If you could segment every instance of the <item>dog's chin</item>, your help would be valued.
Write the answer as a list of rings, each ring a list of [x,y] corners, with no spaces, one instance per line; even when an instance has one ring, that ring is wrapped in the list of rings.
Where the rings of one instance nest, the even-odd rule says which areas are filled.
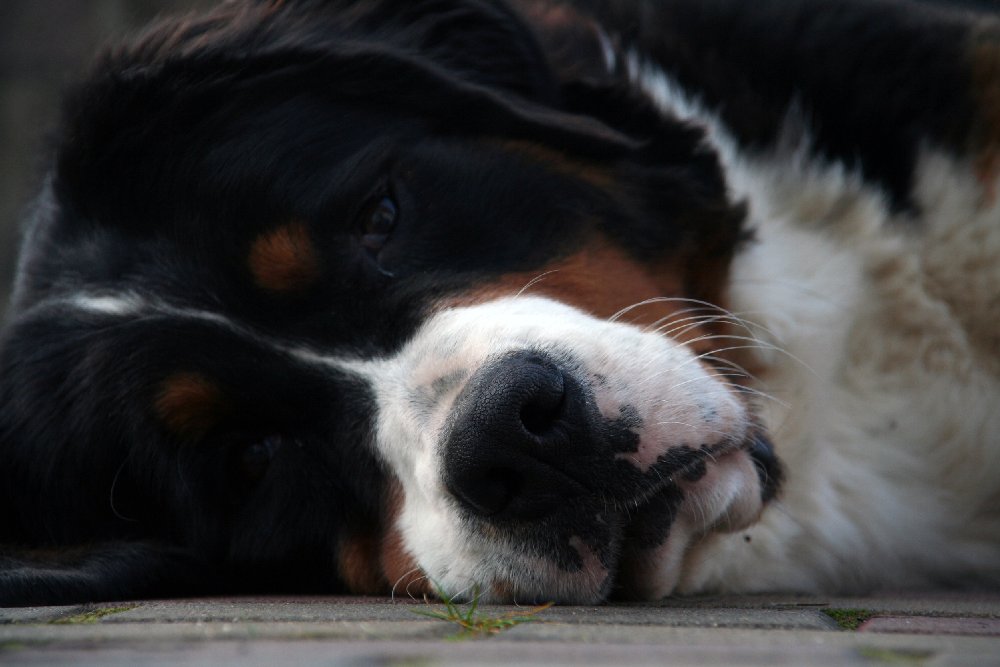
[[[477,527],[470,545],[478,543],[480,553],[490,553],[480,562],[473,580],[449,581],[447,575],[439,581],[447,594],[463,600],[478,596],[483,602],[529,604],[552,602],[563,604],[595,604],[610,598],[652,600],[672,594],[681,577],[684,554],[707,534],[740,530],[755,522],[763,509],[760,467],[746,447],[717,453],[702,466],[697,465],[654,488],[644,488],[627,503],[607,496],[580,498],[566,505],[563,511],[528,527]]]

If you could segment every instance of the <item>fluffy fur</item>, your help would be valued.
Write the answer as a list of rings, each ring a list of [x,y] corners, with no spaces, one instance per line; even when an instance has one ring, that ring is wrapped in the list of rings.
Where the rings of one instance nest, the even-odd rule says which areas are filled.
[[[479,593],[485,600],[584,602],[712,591],[860,591],[883,587],[1000,583],[1000,157],[1000,27],[985,8],[952,9],[900,0],[854,1],[501,2],[446,0],[231,2],[205,17],[168,21],[105,56],[70,97],[52,169],[27,223],[17,284],[0,351],[0,603],[16,604],[225,592]]]

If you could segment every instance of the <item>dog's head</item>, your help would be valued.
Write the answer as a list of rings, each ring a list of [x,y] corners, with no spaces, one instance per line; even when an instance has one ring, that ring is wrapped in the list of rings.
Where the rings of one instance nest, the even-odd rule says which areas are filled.
[[[211,16],[161,24],[132,45],[108,54],[69,101],[57,158],[24,249],[14,311],[3,340],[1,433],[6,501],[1,526],[7,543],[42,546],[111,542],[170,546],[227,589],[377,592],[442,590],[500,600],[598,601],[616,590],[647,598],[671,591],[693,540],[752,522],[777,486],[777,466],[727,349],[741,346],[725,305],[728,264],[746,235],[741,208],[728,201],[722,170],[699,130],[663,116],[603,63],[602,35],[583,19],[555,8],[535,13],[536,28],[499,3],[465,0],[304,2],[228,3]]]

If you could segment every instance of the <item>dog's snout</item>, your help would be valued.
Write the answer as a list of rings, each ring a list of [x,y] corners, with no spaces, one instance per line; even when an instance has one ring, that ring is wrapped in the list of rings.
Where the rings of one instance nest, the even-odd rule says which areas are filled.
[[[446,485],[451,493],[470,511],[480,516],[518,520],[534,520],[550,514],[566,497],[575,493],[578,485],[559,466],[584,421],[581,406],[584,399],[576,383],[555,363],[543,355],[530,352],[520,352],[509,355],[480,370],[470,381],[457,402],[454,422],[447,441],[444,461]]]

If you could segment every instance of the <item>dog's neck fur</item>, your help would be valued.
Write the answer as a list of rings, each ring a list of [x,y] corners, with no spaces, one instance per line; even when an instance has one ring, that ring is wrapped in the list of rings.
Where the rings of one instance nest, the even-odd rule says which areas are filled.
[[[713,536],[688,555],[680,592],[739,588],[745,590],[805,589],[853,581],[860,592],[875,580],[901,586],[929,585],[929,571],[990,572],[1000,581],[1000,551],[992,538],[1000,531],[1000,461],[989,435],[1000,432],[1000,416],[992,399],[1000,389],[1000,345],[994,324],[1000,320],[1000,303],[989,287],[1000,282],[1000,244],[989,230],[1000,222],[1000,206],[976,180],[972,166],[927,149],[921,155],[913,194],[918,213],[892,214],[886,196],[856,173],[812,156],[808,129],[790,109],[783,140],[770,153],[745,156],[715,116],[686,95],[659,69],[630,53],[630,75],[665,111],[707,126],[710,140],[726,165],[734,198],[747,200],[755,239],[734,262],[731,308],[760,343],[751,356],[764,419],[788,470],[783,496],[766,511],[759,524],[738,534]],[[960,517],[959,508],[980,508]],[[945,438],[957,446],[937,447]]]

